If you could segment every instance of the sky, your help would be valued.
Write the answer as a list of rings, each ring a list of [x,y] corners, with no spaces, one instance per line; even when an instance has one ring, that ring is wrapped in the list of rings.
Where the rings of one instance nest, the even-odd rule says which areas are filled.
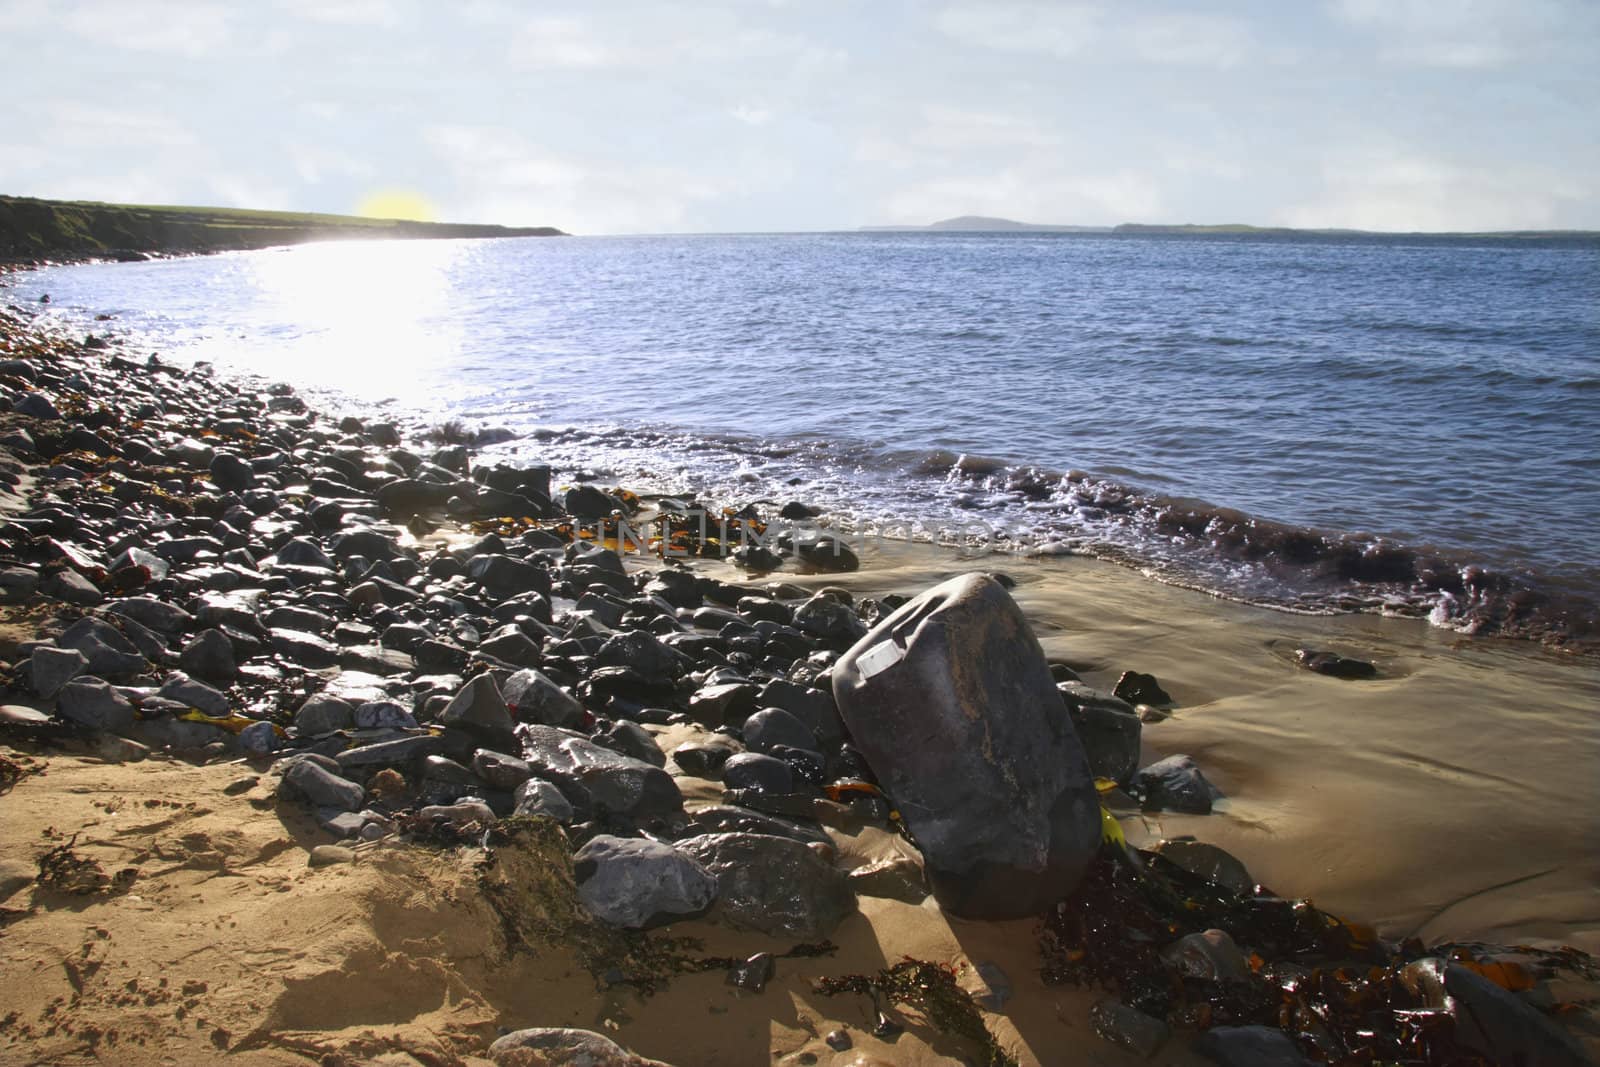
[[[276,0],[231,3],[142,0],[0,0],[0,42],[9,119],[0,130],[0,194],[352,213],[373,206],[450,221],[556,226],[573,233],[796,231],[923,223],[970,213],[1057,224],[1227,223],[1405,231],[1600,228],[1600,3],[1595,0],[1269,0],[1254,2],[970,0],[591,0],[587,2]]]

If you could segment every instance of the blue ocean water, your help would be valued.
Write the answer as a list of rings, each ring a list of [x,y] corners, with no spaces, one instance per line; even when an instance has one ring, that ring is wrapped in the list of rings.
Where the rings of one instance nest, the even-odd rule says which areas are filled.
[[[1600,241],[1592,239],[843,233],[336,244],[144,263],[62,266],[14,278],[11,300],[29,303],[50,292],[52,315],[180,361],[203,360],[329,394],[342,406],[429,424],[453,417],[519,432],[496,453],[647,488],[698,493],[719,501],[804,499],[854,522],[995,530],[1014,546],[1105,554],[1217,592],[1307,607],[1428,607],[1518,589],[1600,599]]]

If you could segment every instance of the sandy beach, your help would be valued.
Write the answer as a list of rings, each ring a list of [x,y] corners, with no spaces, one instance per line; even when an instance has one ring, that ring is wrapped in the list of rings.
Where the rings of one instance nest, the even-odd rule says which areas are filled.
[[[764,993],[732,987],[719,970],[677,976],[654,994],[597,981],[570,945],[552,941],[509,951],[502,920],[481,893],[482,849],[417,847],[390,837],[353,844],[350,861],[312,867],[307,852],[334,840],[308,812],[279,802],[267,760],[230,753],[199,762],[161,754],[126,763],[91,738],[23,742],[11,731],[2,754],[20,775],[0,797],[0,846],[9,880],[0,933],[0,1064],[177,1064],[226,1059],[245,1064],[480,1064],[497,1034],[530,1026],[572,1026],[605,1033],[637,1055],[677,1064],[928,1064],[975,1060],[975,1049],[908,1011],[896,1014],[906,1032],[880,1041],[867,997],[820,995],[817,979],[880,969],[908,957],[948,964],[976,992],[978,964],[998,965],[1013,987],[1002,1007],[983,1016],[1001,1046],[1021,1064],[1203,1063],[1180,1034],[1149,1061],[1100,1040],[1088,1012],[1105,991],[1046,985],[1039,979],[1038,923],[961,921],[944,915],[931,897],[919,904],[868,895],[831,936],[836,955],[782,960]],[[852,574],[772,574],[806,592],[836,586],[860,598],[914,593],[971,570],[1006,574],[1047,655],[1107,692],[1125,670],[1152,672],[1174,698],[1169,717],[1145,724],[1141,765],[1178,752],[1194,757],[1225,797],[1208,816],[1113,807],[1132,846],[1189,835],[1231,851],[1263,886],[1373,927],[1385,938],[1600,950],[1600,741],[1592,717],[1600,701],[1600,665],[1523,642],[1466,638],[1410,618],[1299,616],[1215,599],[1098,560],[981,555],[901,542],[870,542]],[[128,892],[74,895],[27,883],[42,856],[65,844],[109,875],[132,869]],[[787,951],[795,942],[734,929],[712,917],[675,922],[662,933],[698,939],[709,957]],[[839,866],[848,868],[915,851],[894,832],[871,826],[831,830]],[[47,630],[64,605],[40,596],[0,609],[4,660]],[[1342,681],[1301,669],[1294,651],[1321,648],[1376,664],[1378,678]],[[1592,1058],[1600,1047],[1591,991],[1562,979],[1548,991],[1558,1001],[1588,1003],[1565,1016]],[[721,800],[721,787],[668,763],[690,812]],[[725,562],[695,561],[697,575],[751,585],[750,575]],[[702,731],[682,725],[647,727],[666,751]],[[5,702],[51,710],[14,679]],[[5,510],[20,514],[30,485],[20,477]],[[841,1052],[825,1039],[843,1028],[852,1042]]]

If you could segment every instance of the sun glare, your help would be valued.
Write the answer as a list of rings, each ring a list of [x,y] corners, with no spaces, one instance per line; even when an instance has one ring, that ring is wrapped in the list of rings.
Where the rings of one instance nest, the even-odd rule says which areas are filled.
[[[437,222],[437,214],[431,203],[419,193],[408,190],[389,189],[369,193],[360,202],[357,208],[357,214],[364,217],[424,222]]]

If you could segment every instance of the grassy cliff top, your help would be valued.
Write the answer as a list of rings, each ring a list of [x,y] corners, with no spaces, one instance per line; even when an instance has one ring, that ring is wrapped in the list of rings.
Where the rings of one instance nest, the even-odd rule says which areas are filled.
[[[0,261],[23,262],[43,260],[100,258],[139,259],[154,254],[183,254],[250,249],[322,240],[387,238],[414,239],[561,236],[563,232],[551,227],[515,228],[491,225],[432,223],[327,214],[163,205],[131,205],[0,196]]]

